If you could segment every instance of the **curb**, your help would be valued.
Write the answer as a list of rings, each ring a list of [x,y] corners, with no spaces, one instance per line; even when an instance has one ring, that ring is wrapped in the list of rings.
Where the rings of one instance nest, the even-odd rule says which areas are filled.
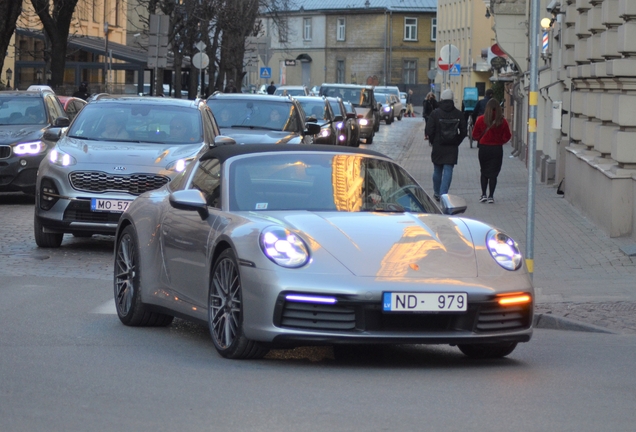
[[[620,334],[606,328],[585,323],[550,314],[543,314],[539,313],[534,315],[533,326],[537,328],[558,330],[575,331],[588,332],[612,334]]]

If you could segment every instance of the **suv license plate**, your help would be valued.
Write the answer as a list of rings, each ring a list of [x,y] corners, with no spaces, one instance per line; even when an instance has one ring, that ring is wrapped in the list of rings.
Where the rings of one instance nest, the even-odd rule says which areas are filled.
[[[91,210],[95,212],[103,212],[122,213],[126,210],[128,206],[132,201],[126,200],[117,200],[101,199],[91,198]]]
[[[383,295],[383,312],[459,312],[467,310],[467,294],[462,292],[442,293],[415,293],[385,292]]]

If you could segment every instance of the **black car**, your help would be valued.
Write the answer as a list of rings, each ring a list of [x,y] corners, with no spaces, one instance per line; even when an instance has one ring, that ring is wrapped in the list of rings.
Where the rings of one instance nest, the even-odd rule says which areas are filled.
[[[336,123],[336,128],[338,132],[338,145],[342,145],[353,146],[352,137],[352,132],[349,123],[351,119],[357,119],[357,114],[348,114],[343,102],[341,98],[329,97],[327,98],[335,115],[343,118],[343,120]]]
[[[63,128],[68,126],[70,122],[60,102],[52,91],[44,89],[39,89],[31,91],[0,91],[0,192],[23,192],[29,194],[34,194],[38,167],[60,136]]]
[[[374,91],[372,86],[366,86],[350,84],[334,83],[323,83],[320,89],[320,95],[330,97],[340,97],[344,101],[352,103],[356,110],[360,132],[360,138],[365,140],[365,144],[372,144],[375,132],[379,131],[380,115],[374,95]]]
[[[360,143],[360,126],[358,122],[357,113],[354,106],[351,102],[343,101],[346,112],[347,121],[346,122],[347,128],[350,129],[350,145],[355,147],[359,147]]]
[[[315,96],[297,96],[295,98],[301,105],[309,121],[314,122],[320,126],[320,131],[314,138],[314,143],[319,144],[342,145],[340,138],[341,133],[338,125],[342,125],[344,119],[340,112],[335,113],[329,101],[325,97]]]
[[[231,137],[239,144],[311,144],[314,136],[320,131],[316,124],[308,123],[303,110],[297,101],[289,97],[252,94],[230,93],[217,93],[207,98],[207,104],[213,113],[222,135]]]

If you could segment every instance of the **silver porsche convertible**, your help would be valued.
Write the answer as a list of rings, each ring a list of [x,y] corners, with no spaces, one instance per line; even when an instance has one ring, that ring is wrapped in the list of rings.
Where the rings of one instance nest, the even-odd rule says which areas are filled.
[[[444,194],[438,206],[403,168],[378,152],[348,147],[295,145],[227,145],[211,149],[162,188],[144,193],[131,203],[119,220],[115,241],[114,294],[118,318],[128,326],[166,326],[175,316],[206,322],[218,353],[227,358],[260,358],[271,348],[321,344],[346,345],[375,344],[453,344],[470,357],[502,357],[511,353],[519,342],[528,342],[532,334],[534,291],[517,243],[502,231],[484,223],[456,216],[467,208],[463,199]]]

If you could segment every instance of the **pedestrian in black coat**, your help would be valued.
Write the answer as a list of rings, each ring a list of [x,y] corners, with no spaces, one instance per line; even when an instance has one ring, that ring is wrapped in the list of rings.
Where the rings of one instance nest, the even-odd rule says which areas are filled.
[[[434,165],[433,179],[434,193],[434,198],[439,201],[441,195],[448,193],[451,183],[454,166],[458,161],[459,146],[467,134],[467,124],[463,113],[454,106],[454,94],[449,88],[442,92],[438,108],[431,113],[425,127],[425,134],[432,145],[431,159]]]

